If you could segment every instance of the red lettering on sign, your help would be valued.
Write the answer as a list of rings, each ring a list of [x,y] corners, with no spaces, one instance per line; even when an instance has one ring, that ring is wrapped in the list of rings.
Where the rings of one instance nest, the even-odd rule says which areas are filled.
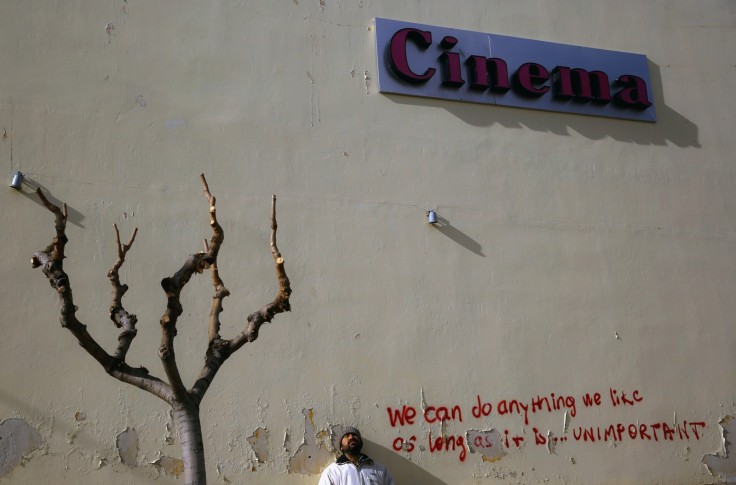
[[[544,84],[549,78],[549,73],[545,67],[539,64],[529,62],[521,65],[515,75],[515,80],[518,91],[522,94],[533,97],[539,97],[549,91],[550,87]]]
[[[430,79],[435,73],[437,69],[431,68],[427,68],[423,74],[417,74],[411,70],[407,56],[406,45],[408,40],[412,40],[420,49],[425,49],[431,45],[432,41],[432,37],[431,32],[418,30],[413,28],[406,28],[398,31],[394,34],[389,44],[390,60],[389,64],[392,70],[398,77],[407,82],[414,84],[418,84],[423,83]]]

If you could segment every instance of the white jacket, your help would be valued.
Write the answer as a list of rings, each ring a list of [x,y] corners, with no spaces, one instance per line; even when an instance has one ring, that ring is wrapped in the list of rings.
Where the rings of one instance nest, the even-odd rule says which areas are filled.
[[[323,471],[318,485],[395,485],[394,481],[386,467],[379,463],[377,463],[365,455],[361,455],[357,466],[348,460],[345,456],[341,456],[336,462],[330,465]]]

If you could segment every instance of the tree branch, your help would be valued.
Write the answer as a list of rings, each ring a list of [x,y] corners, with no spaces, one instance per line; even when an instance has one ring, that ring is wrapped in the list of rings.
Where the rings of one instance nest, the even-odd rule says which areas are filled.
[[[148,392],[160,398],[172,406],[173,403],[173,391],[171,386],[157,377],[150,375],[148,370],[144,367],[134,368],[129,366],[122,361],[118,366],[112,369],[108,372],[111,376],[125,383],[132,385]]]
[[[210,315],[208,337],[208,346],[211,347],[213,343],[221,338],[219,333],[220,325],[219,315],[223,312],[223,307],[222,303],[224,298],[230,295],[229,290],[225,287],[223,282],[220,277],[217,262],[216,260],[211,267],[212,278],[215,289]],[[207,243],[205,240],[205,248],[208,249]]]
[[[162,341],[159,350],[159,355],[176,399],[183,401],[187,400],[189,396],[181,378],[176,361],[174,347],[174,339],[176,335],[176,322],[183,311],[180,300],[181,291],[194,273],[200,273],[216,262],[218,253],[225,234],[216,219],[216,199],[210,192],[205,177],[201,173],[200,178],[202,182],[205,195],[209,202],[210,224],[213,230],[213,235],[207,250],[190,255],[182,267],[171,277],[165,278],[161,283],[167,297],[167,308],[160,322],[162,330]]]
[[[106,353],[88,333],[85,326],[76,318],[77,308],[74,303],[69,278],[63,268],[64,251],[67,240],[65,229],[67,218],[66,204],[63,205],[63,210],[48,201],[39,188],[37,193],[45,207],[55,215],[55,222],[56,236],[45,250],[34,253],[31,264],[34,268],[42,266],[42,270],[48,279],[50,284],[58,293],[62,307],[60,322],[62,327],[66,328],[75,336],[82,347],[106,369],[112,368],[116,363],[113,357]]]
[[[208,348],[211,347],[214,341],[219,339],[220,322],[219,317],[223,310],[222,304],[222,300],[226,297],[230,295],[229,291],[224,285],[220,277],[217,262],[217,254],[219,254],[219,248],[224,240],[224,231],[217,221],[215,205],[216,205],[216,199],[210,192],[203,174],[200,175],[204,188],[205,194],[210,204],[211,224],[213,231],[213,236],[210,246],[205,239],[204,245],[206,253],[211,250],[211,245],[216,245],[211,267],[212,278],[215,289],[208,328]]]
[[[159,379],[148,374],[147,370],[143,368],[132,368],[115,356],[109,355],[94,339],[87,331],[86,326],[80,322],[76,317],[77,308],[74,304],[69,278],[63,268],[65,245],[68,240],[65,233],[67,217],[66,203],[62,209],[48,201],[39,187],[36,192],[45,207],[55,215],[56,238],[42,251],[37,251],[32,258],[32,264],[34,268],[42,266],[42,270],[48,279],[51,286],[56,290],[61,302],[61,311],[60,324],[74,335],[81,347],[101,365],[107,373],[121,381],[134,385],[155,395],[168,402],[171,402],[171,387]],[[120,266],[116,263],[112,271]],[[133,236],[127,246],[132,244]]]
[[[107,274],[112,284],[112,300],[110,308],[110,317],[117,328],[124,328],[118,338],[119,343],[114,355],[114,357],[124,363],[129,348],[137,333],[136,327],[137,319],[136,315],[130,313],[125,310],[122,304],[122,299],[128,288],[127,284],[121,284],[119,277],[119,269],[124,263],[126,254],[131,247],[137,233],[137,226],[134,230],[127,244],[121,245],[119,233],[116,223],[114,226],[117,246],[118,258],[113,266]]]
[[[291,292],[290,282],[284,268],[284,260],[281,256],[276,244],[276,233],[277,229],[276,214],[276,197],[274,194],[272,198],[271,221],[271,237],[270,241],[271,251],[274,258],[276,270],[280,288],[279,293],[273,302],[265,306],[258,311],[248,316],[248,324],[244,330],[234,339],[230,342],[229,346],[230,354],[241,348],[245,343],[255,341],[258,337],[259,330],[262,325],[271,321],[275,315],[284,312],[290,311],[290,304],[289,300]]]
[[[245,343],[257,340],[259,329],[263,324],[271,321],[275,315],[290,310],[289,298],[291,293],[290,283],[285,271],[283,259],[276,245],[276,233],[277,229],[276,216],[276,197],[275,194],[272,198],[271,217],[271,233],[270,244],[276,267],[276,271],[280,287],[278,295],[275,300],[258,311],[248,316],[246,328],[233,340],[224,340],[220,338],[218,333],[211,339],[206,358],[205,365],[192,389],[192,394],[201,401],[219,369],[227,358],[242,347]],[[216,290],[215,300],[217,300],[218,285],[219,277],[213,274]],[[223,310],[220,306],[217,310],[217,328],[219,332],[219,313]],[[213,311],[215,311],[215,302],[213,302]]]

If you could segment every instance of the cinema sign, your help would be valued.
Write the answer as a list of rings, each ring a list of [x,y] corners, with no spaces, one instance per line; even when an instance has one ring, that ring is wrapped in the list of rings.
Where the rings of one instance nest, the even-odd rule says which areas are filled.
[[[654,122],[656,119],[647,60],[644,55],[561,44],[377,18],[375,22],[378,62],[379,92],[524,108]]]

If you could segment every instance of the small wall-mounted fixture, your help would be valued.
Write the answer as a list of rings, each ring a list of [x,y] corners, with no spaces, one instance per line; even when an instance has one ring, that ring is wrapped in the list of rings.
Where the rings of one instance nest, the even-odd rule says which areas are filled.
[[[435,224],[438,222],[437,218],[436,211],[432,210],[428,210],[427,212],[428,222],[430,224]]]
[[[8,186],[16,190],[20,190],[22,186],[24,178],[24,176],[20,171],[13,173],[13,177],[10,185]]]

